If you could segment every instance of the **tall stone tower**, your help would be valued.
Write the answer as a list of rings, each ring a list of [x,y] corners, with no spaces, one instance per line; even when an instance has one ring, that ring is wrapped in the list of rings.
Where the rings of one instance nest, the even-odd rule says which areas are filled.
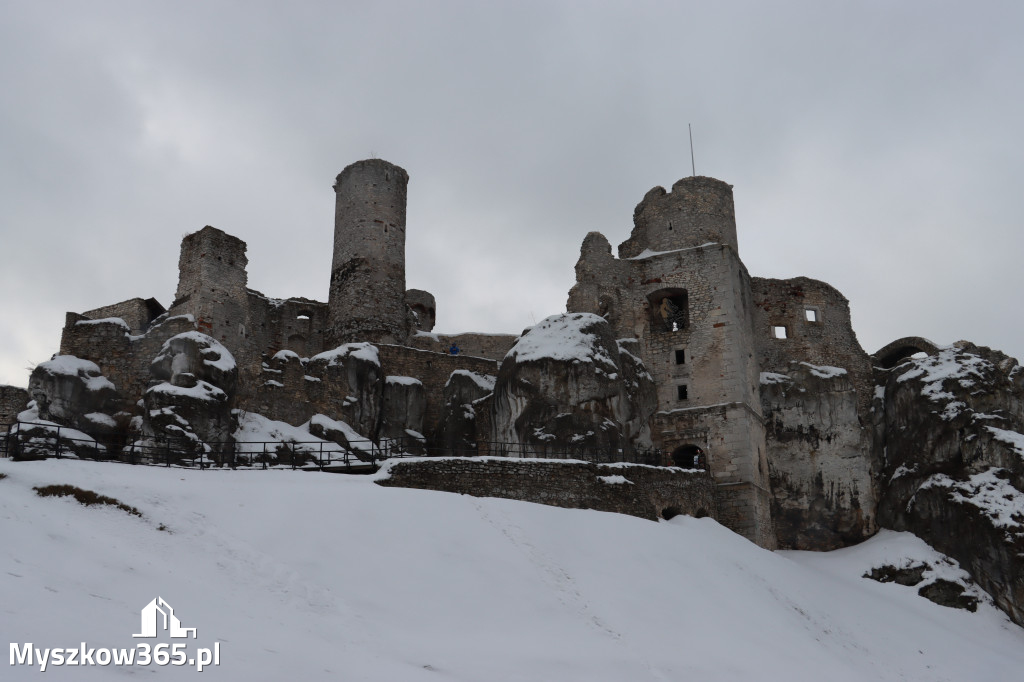
[[[382,160],[372,159],[352,163],[338,175],[335,183],[336,205],[333,260],[329,296],[329,325],[328,344],[362,341],[397,343],[403,342],[408,333],[405,297],[405,235],[408,174],[404,169]]]
[[[687,177],[675,183],[670,192],[659,186],[649,191],[635,209],[633,233],[619,247],[617,260],[604,236],[591,233],[584,242],[567,308],[571,312],[591,312],[605,316],[622,337],[638,337],[641,357],[657,383],[659,409],[652,420],[652,438],[678,465],[691,465],[695,457],[706,461],[717,484],[721,522],[765,547],[774,547],[766,454],[765,427],[761,411],[750,277],[738,254],[732,186],[710,177]]]

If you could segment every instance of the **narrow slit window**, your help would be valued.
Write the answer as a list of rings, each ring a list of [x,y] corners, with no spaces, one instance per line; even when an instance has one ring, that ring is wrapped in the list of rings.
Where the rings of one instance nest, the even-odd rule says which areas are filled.
[[[685,364],[686,361],[685,356],[685,349],[676,349],[674,352],[675,364],[680,365]]]
[[[678,400],[683,401],[688,399],[688,389],[687,385],[677,385],[677,396]]]
[[[788,338],[787,329],[785,326],[780,325],[776,325],[772,327],[773,337],[777,339],[784,339]]]

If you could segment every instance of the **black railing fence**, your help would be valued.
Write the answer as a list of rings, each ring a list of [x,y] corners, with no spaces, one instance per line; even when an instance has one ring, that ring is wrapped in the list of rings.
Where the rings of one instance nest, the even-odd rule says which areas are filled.
[[[672,459],[660,450],[599,449],[553,444],[530,444],[487,441],[438,447],[426,445],[421,439],[409,438],[370,440],[349,440],[346,445],[329,441],[241,441],[207,442],[181,438],[137,437],[133,440],[123,436],[86,433],[80,430],[47,422],[17,422],[13,424],[0,424],[0,457],[19,459],[76,458],[156,466],[198,468],[286,468],[361,473],[375,471],[381,461],[394,458],[451,456],[462,457],[484,456],[578,460],[596,463],[631,463],[658,466],[673,465]]]

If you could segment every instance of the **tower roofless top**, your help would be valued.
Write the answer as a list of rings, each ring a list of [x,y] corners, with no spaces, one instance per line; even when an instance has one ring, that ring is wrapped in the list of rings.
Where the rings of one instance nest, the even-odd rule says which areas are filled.
[[[721,243],[738,250],[736,232],[732,185],[717,179],[703,176],[689,176],[674,182],[670,193],[660,186],[652,188],[634,210],[634,226],[629,239],[619,245],[619,257],[624,258],[637,256],[645,250],[664,251],[695,247],[708,243]]]

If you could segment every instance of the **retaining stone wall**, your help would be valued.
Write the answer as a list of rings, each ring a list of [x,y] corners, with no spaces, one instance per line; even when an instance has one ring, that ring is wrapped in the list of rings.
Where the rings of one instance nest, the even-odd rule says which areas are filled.
[[[581,462],[487,457],[483,458],[436,458],[420,460],[395,460],[386,464],[388,477],[377,480],[379,485],[444,491],[482,497],[495,497],[520,500],[567,508],[591,509],[627,514],[651,520],[681,514],[718,517],[714,484],[706,472],[701,471],[622,464],[596,464]],[[615,483],[601,477],[623,476],[630,483]]]

